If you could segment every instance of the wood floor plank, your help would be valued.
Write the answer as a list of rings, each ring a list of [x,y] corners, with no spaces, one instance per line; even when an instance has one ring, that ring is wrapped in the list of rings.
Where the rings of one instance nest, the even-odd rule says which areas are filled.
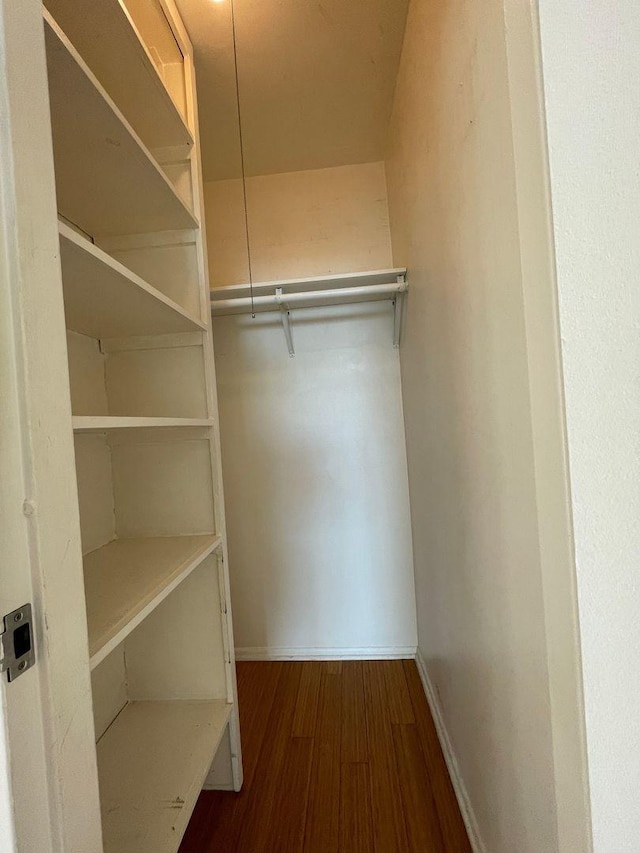
[[[235,850],[240,829],[249,798],[249,790],[283,665],[281,662],[238,662],[237,666],[240,724],[242,734],[244,783],[242,792],[236,793],[209,791],[202,792],[180,848],[180,853],[199,853],[224,850],[231,853]]]
[[[208,811],[205,819],[208,825],[207,844],[199,847],[189,847],[189,831],[185,836],[179,853],[233,853],[237,849],[240,832],[244,822],[245,813],[252,798],[252,783],[281,676],[284,670],[284,664],[280,662],[243,662],[238,664],[238,670],[243,674],[238,680],[240,723],[242,735],[244,780],[242,792],[237,793],[215,792],[203,792],[199,798],[207,800]]]
[[[447,853],[471,853],[471,848],[445,761],[415,661],[407,661],[403,663],[425,760],[429,769],[430,780],[444,842]]]
[[[342,763],[341,768],[340,811],[340,853],[370,853],[374,848],[371,809],[369,764],[364,763]]]
[[[251,672],[250,680],[246,681],[241,693],[239,687],[239,702],[240,722],[243,751],[243,771],[245,788],[251,784],[262,746],[266,730],[275,699],[280,679],[285,668],[284,662],[268,661],[270,662],[254,662],[254,667]]]
[[[280,782],[280,788],[274,812],[274,818],[271,822],[264,846],[264,851],[295,851],[299,853],[303,848],[306,823],[314,742],[312,738],[292,738],[288,740]]]
[[[340,771],[342,701],[342,676],[329,674],[326,670],[322,673],[309,796],[309,801],[304,844],[304,853],[335,853],[339,847],[340,795],[341,776]]]
[[[401,767],[400,782],[409,846],[412,853],[446,853],[427,769],[423,758],[417,726],[413,724],[393,725],[393,732],[397,763]]]
[[[343,693],[342,734],[341,757],[342,763],[360,763],[369,761],[369,749],[367,733],[363,671],[363,661],[344,661],[342,671]]]
[[[329,674],[340,675],[342,671],[342,661],[338,660],[328,661],[324,662],[325,671]]]
[[[301,662],[292,662],[284,667],[281,675],[265,733],[252,784],[256,789],[259,795],[249,798],[243,819],[236,850],[240,853],[260,853],[267,850],[266,844],[271,822],[276,819],[275,809],[280,788],[283,783],[282,773],[287,753],[287,746],[291,738],[294,710],[301,676],[302,666]]]
[[[303,665],[300,683],[294,716],[292,736],[297,737],[309,738],[314,736],[316,727],[318,702],[322,669],[322,663],[318,661],[305,661]]]
[[[415,723],[413,708],[404,671],[403,663],[400,659],[393,661],[380,661],[381,669],[384,675],[387,692],[387,697],[391,720],[392,724],[406,725]]]
[[[366,715],[370,757],[371,795],[375,853],[405,853],[409,850],[401,791],[393,736],[388,705],[386,699],[386,687],[383,673],[377,661],[364,662],[364,683]]]

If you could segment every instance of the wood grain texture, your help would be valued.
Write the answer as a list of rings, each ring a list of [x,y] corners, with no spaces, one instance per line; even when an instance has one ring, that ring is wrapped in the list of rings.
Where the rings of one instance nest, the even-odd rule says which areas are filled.
[[[371,778],[372,814],[376,853],[403,853],[409,849],[401,790],[384,675],[382,669],[377,662],[365,662],[364,679],[367,726],[369,741],[372,745],[370,770]]]
[[[454,850],[463,853],[471,853],[471,848],[464,823],[458,808],[454,790],[447,768],[430,710],[426,702],[421,680],[415,661],[403,661],[404,669],[415,715],[417,728],[424,755],[425,762],[430,771],[431,787],[439,818],[446,850]]]
[[[269,717],[252,784],[260,796],[249,798],[238,842],[238,850],[256,853],[269,850],[267,846],[270,835],[272,822],[278,822],[279,818],[276,807],[279,801],[279,794],[285,780],[284,771],[287,754],[287,748],[290,741],[296,700],[301,676],[302,663],[295,662],[287,665],[283,670],[280,677],[272,711]]]
[[[411,661],[331,662],[242,662],[237,664],[239,698],[245,772],[244,788],[241,793],[202,792],[179,853],[470,853],[470,848],[415,664]]]
[[[300,683],[294,716],[292,737],[313,737],[315,732],[322,666],[322,662],[308,661],[303,663]]]
[[[341,767],[340,812],[340,853],[370,853],[374,848],[371,808],[370,778],[368,765],[361,763],[343,763]]]
[[[444,853],[445,849],[430,782],[428,770],[424,762],[416,725],[394,725],[393,732],[397,762],[401,769],[399,776],[410,850],[414,853]]]
[[[344,661],[342,674],[343,688],[342,745],[342,755],[341,759],[343,763],[360,763],[369,761],[369,752],[365,708],[365,703],[362,661]]]
[[[321,853],[328,850],[337,850],[339,845],[341,728],[342,708],[342,683],[340,675],[333,675],[325,671],[322,675],[319,708],[315,739],[311,786],[304,847],[305,853]]]
[[[392,724],[403,725],[415,723],[415,717],[402,662],[398,665],[398,661],[381,661],[381,670],[384,675],[387,691],[387,700]]]

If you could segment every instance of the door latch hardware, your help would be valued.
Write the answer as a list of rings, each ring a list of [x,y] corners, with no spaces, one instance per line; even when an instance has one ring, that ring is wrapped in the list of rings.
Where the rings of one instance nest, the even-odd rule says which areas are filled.
[[[3,617],[3,630],[0,636],[1,645],[0,672],[6,672],[9,683],[13,681],[29,669],[35,663],[35,655],[32,622],[32,605],[28,603]]]

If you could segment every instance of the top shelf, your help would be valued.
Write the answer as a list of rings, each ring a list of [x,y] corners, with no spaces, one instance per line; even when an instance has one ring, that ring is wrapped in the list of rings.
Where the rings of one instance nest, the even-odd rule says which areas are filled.
[[[64,34],[49,15],[44,11],[58,211],[67,219],[92,236],[145,233],[199,227],[196,218],[180,198],[171,183],[115,106]]]
[[[116,0],[46,0],[45,5],[61,28],[144,143],[151,149],[193,144],[193,137],[164,83],[131,17],[122,3]]]
[[[380,300],[394,300],[407,290],[406,278],[407,268],[388,269],[274,281],[235,285],[211,289],[210,294],[211,309],[214,315],[223,315],[272,311],[281,309],[314,307],[320,305],[337,305]]]
[[[407,269],[403,267],[378,270],[289,279],[249,283],[212,288],[210,292],[212,301],[250,297],[252,288],[255,295],[272,294],[276,288],[281,288],[284,295],[291,292],[302,293],[311,293],[321,290],[355,288],[375,286],[397,282],[398,278],[406,276]]]

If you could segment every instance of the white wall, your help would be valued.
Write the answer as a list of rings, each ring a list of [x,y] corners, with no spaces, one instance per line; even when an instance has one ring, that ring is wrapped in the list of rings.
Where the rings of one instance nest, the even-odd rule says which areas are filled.
[[[378,162],[358,165],[253,177],[247,180],[247,196],[253,281],[262,281],[385,268],[390,265],[391,251],[384,163]],[[206,183],[205,200],[208,212],[207,225],[211,287],[248,282],[248,272],[242,187],[240,179]]]
[[[419,649],[424,671],[475,846],[491,853],[580,853],[589,849],[573,568],[568,510],[553,273],[546,203],[545,168],[536,75],[535,32],[527,4],[496,1],[447,4],[429,0],[412,0],[395,100],[387,170],[394,262],[408,265],[411,284],[401,358],[415,562]]]
[[[560,307],[584,671],[588,750],[595,850],[599,853],[636,853],[640,848],[640,814],[636,797],[640,786],[640,690],[636,664],[640,662],[640,586],[638,582],[640,551],[640,243],[639,234],[640,212],[640,6],[620,0],[596,0],[587,4],[572,0],[560,3],[541,0],[540,6]]]
[[[277,314],[215,319],[214,326],[236,648],[239,658],[266,655],[411,654],[416,644],[415,609],[407,479],[398,352],[392,348],[392,311],[390,303],[292,311],[296,357],[290,360]],[[254,279],[270,279],[389,267],[391,262],[384,167],[381,163],[255,178],[249,181],[249,208]],[[238,190],[228,183],[205,186],[211,277],[221,285],[244,279],[244,259],[228,251],[229,246],[241,247],[229,201]]]

